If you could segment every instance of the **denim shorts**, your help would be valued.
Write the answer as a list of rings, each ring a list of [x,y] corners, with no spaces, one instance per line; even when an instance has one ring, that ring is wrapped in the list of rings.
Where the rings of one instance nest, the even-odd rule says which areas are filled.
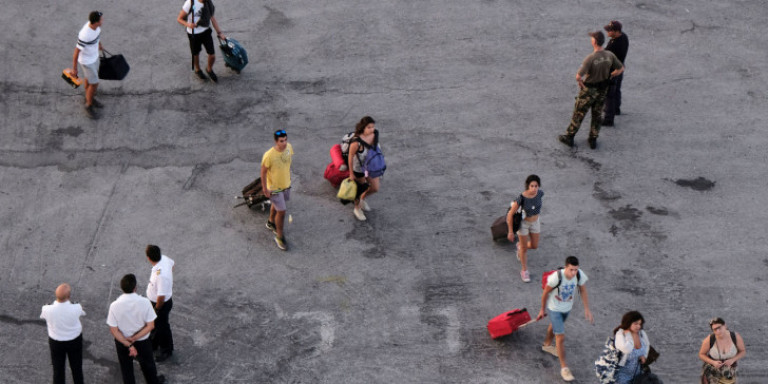
[[[273,192],[271,195],[270,200],[272,204],[276,211],[286,211],[286,202],[290,200],[290,188],[278,192]]]
[[[552,311],[547,309],[548,316],[550,317],[550,321],[553,329],[553,333],[557,335],[564,334],[564,324],[570,312],[562,312]]]

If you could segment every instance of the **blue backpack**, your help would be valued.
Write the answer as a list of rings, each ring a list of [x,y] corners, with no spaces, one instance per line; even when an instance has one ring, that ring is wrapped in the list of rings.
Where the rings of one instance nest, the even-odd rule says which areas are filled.
[[[375,131],[375,135],[374,142],[372,146],[361,140],[359,141],[367,147],[368,151],[364,162],[361,164],[364,170],[368,172],[368,177],[374,178],[382,176],[386,169],[386,162],[378,141],[378,131]]]

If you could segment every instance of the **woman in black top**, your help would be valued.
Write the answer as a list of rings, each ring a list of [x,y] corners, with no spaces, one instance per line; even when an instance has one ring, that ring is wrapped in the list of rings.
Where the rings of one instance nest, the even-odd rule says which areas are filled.
[[[539,216],[541,211],[542,199],[544,192],[539,189],[541,183],[540,179],[537,175],[534,174],[527,176],[525,184],[526,188],[511,204],[511,208],[508,213],[507,220],[509,230],[508,237],[509,241],[514,242],[515,236],[512,225],[512,216],[522,205],[523,211],[523,220],[517,233],[519,240],[517,247],[517,257],[521,264],[522,268],[520,273],[521,279],[525,282],[530,282],[530,276],[527,266],[527,249],[538,249],[540,230]]]

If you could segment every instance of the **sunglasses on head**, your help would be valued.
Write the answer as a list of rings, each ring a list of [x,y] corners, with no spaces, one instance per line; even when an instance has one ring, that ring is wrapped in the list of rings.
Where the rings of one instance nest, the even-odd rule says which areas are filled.
[[[275,136],[280,137],[282,137],[287,136],[287,132],[284,130],[279,130],[274,132]]]

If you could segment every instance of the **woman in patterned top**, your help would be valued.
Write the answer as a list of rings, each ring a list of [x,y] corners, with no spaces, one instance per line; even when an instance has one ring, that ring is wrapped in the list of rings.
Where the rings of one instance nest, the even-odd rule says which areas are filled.
[[[746,350],[744,342],[740,334],[730,331],[727,327],[724,320],[718,317],[710,320],[709,325],[712,331],[712,333],[702,341],[699,353],[699,357],[704,363],[702,373],[701,382],[705,384],[732,384],[738,382],[737,375],[737,361],[746,355]]]
[[[540,230],[539,216],[541,211],[542,199],[544,192],[540,190],[541,181],[537,175],[533,174],[527,177],[525,183],[525,191],[520,194],[511,204],[511,208],[508,213],[507,220],[509,229],[508,240],[514,242],[515,238],[515,234],[512,229],[512,216],[522,205],[523,211],[523,220],[517,233],[519,240],[517,247],[517,257],[521,264],[522,268],[520,273],[521,277],[524,282],[530,282],[530,276],[527,266],[527,249],[538,249]]]

